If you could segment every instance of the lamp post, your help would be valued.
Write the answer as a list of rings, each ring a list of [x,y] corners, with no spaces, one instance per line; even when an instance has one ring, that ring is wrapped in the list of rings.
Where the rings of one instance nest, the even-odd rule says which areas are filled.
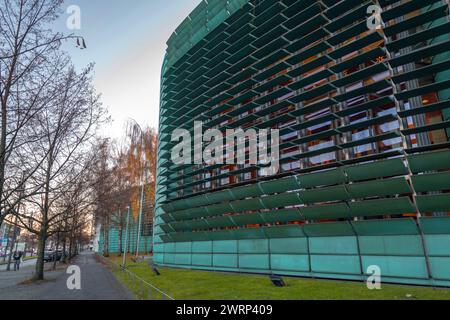
[[[125,245],[123,259],[122,267],[125,269],[126,267],[126,258],[128,250],[128,240],[129,228],[130,210],[130,206],[128,206],[127,209],[127,213],[126,228],[125,241]]]
[[[141,193],[140,202],[140,207],[138,221],[138,229],[137,240],[136,257],[140,256],[139,255],[140,236],[141,234],[142,216],[143,212],[144,194],[144,179],[142,179]]]
[[[138,220],[137,240],[136,247],[136,259],[139,255],[139,250],[141,231],[142,220],[143,210],[144,200],[144,196],[145,178],[146,168],[145,164],[143,165],[141,176],[141,184],[140,207],[139,211]],[[143,148],[144,144],[144,134],[145,134],[141,127],[137,121],[133,119],[131,119],[139,130],[141,134],[140,137],[141,137],[140,142]]]

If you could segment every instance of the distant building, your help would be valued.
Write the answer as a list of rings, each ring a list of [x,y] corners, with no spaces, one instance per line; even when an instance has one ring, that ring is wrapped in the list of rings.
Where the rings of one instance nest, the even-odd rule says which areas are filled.
[[[134,203],[132,210],[136,215],[130,214],[128,236],[126,233],[126,212],[122,212],[122,226],[121,228],[117,214],[113,214],[108,234],[108,247],[109,253],[116,254],[120,252],[120,238],[122,242],[122,251],[124,251],[126,245],[128,253],[135,253],[138,247],[140,253],[148,253],[152,252],[153,238],[153,230],[154,208],[153,201],[144,198],[144,204],[142,214],[139,242],[139,246],[138,246],[139,214],[139,201]],[[103,253],[104,249],[105,239],[104,225],[103,227],[99,222],[96,227],[93,246],[95,252]],[[126,243],[126,238],[129,241]]]
[[[6,221],[5,220],[0,228],[0,253],[5,252],[7,252],[5,251],[10,249],[8,248],[7,250],[7,246],[11,245],[12,238],[13,240],[14,226]],[[17,237],[20,233],[20,228],[17,228]]]

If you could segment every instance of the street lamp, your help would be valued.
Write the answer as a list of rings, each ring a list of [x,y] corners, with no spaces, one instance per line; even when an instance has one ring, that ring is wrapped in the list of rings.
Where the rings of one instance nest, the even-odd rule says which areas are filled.
[[[142,169],[141,182],[140,208],[139,210],[138,221],[138,231],[137,235],[136,254],[136,259],[139,255],[139,250],[141,231],[142,219],[144,200],[145,175],[146,171],[146,166],[145,163]],[[140,137],[141,137],[140,142],[142,147],[144,147],[144,134],[145,134],[141,127],[137,121],[133,119],[131,119],[139,130],[141,134]]]
[[[136,257],[140,256],[139,255],[140,236],[141,234],[142,216],[143,212],[144,194],[144,180],[142,176],[142,182],[140,202],[140,207],[138,221],[138,229],[137,240]]]

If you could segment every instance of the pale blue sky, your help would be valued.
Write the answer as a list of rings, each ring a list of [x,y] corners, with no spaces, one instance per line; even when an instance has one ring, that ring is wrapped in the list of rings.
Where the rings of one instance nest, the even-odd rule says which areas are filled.
[[[114,121],[110,128],[105,128],[105,134],[115,137],[121,137],[126,118],[133,118],[143,125],[148,124],[156,128],[158,124],[159,90],[160,72],[167,40],[175,29],[198,4],[199,0],[66,0],[63,7],[64,11],[71,5],[78,5],[81,10],[81,30],[75,32],[86,39],[87,50],[80,50],[75,48],[75,42],[64,43],[64,49],[69,51],[77,67],[82,67],[91,62],[95,62],[95,84],[97,89],[102,95],[102,100],[109,110]],[[57,23],[56,29],[68,33],[74,32],[66,28],[66,21],[70,14],[64,13]]]

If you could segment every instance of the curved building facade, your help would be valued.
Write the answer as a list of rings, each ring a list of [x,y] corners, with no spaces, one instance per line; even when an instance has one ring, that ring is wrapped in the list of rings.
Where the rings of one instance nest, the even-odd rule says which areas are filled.
[[[365,280],[377,266],[384,282],[445,286],[450,286],[450,28],[448,1],[443,0],[375,1],[347,0],[208,0],[200,3],[170,37],[162,71],[156,217],[154,232],[154,262],[162,266],[209,270],[356,280]],[[205,147],[205,138],[195,133],[216,129],[222,132],[237,128],[279,130],[279,171],[268,176],[263,174],[264,164],[248,162],[209,163],[197,160],[196,151]],[[181,138],[192,146],[191,161],[175,164],[172,157]],[[383,21],[378,23],[376,14],[378,8]],[[237,154],[224,152],[227,160]],[[176,130],[185,134],[173,136]],[[186,141],[189,132],[194,138]]]

